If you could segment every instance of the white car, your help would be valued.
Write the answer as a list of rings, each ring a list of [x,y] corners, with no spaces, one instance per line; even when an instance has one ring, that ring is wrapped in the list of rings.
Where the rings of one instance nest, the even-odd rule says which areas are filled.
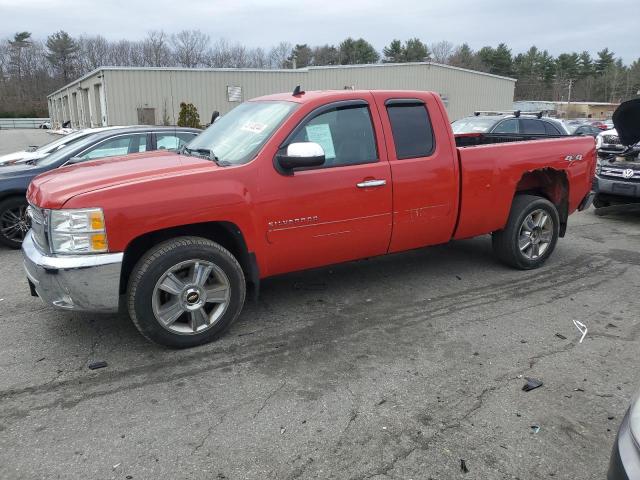
[[[28,150],[19,151],[0,156],[0,166],[12,165],[16,164],[25,163],[43,158],[54,152],[91,134],[118,127],[99,127],[101,128],[85,129],[65,135],[50,142],[42,146]]]

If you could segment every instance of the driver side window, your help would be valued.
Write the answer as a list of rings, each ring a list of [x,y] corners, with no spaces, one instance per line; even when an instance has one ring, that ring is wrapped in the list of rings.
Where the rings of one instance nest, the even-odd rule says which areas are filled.
[[[134,135],[125,135],[112,138],[104,141],[91,148],[79,156],[84,160],[88,160],[107,157],[125,155],[132,153],[142,152],[146,151],[146,134],[138,134]]]
[[[304,142],[316,142],[323,148],[325,155],[325,163],[323,167],[331,167],[376,162],[378,158],[374,132],[368,107],[364,105],[337,107],[316,116],[303,125],[290,141],[289,143]]]

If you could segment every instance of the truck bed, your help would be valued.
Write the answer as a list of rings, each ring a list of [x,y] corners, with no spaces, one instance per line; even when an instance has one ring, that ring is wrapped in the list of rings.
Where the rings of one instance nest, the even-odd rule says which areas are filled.
[[[568,197],[567,215],[575,211],[584,197],[590,190],[596,159],[594,138],[589,137],[573,136],[564,136],[560,138],[550,138],[534,140],[478,145],[474,147],[457,148],[460,171],[460,213],[454,239],[467,238],[502,229],[506,223],[514,194],[520,190],[526,190],[530,188],[524,176],[531,172],[552,172],[566,177],[566,188],[571,185]]]

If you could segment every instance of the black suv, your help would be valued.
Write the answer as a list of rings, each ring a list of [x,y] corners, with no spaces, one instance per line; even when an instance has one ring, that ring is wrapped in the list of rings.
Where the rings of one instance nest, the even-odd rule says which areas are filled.
[[[101,158],[121,156],[134,153],[156,150],[176,151],[197,136],[201,131],[196,129],[179,127],[132,126],[134,127],[119,127],[101,131],[66,146],[45,157],[32,162],[13,166],[5,166],[0,169],[0,243],[13,248],[19,248],[30,226],[30,221],[27,215],[27,203],[25,195],[29,184],[33,178],[42,173],[67,165]]]
[[[511,113],[499,112],[483,112],[477,111],[473,116],[469,116],[452,122],[451,126],[454,134],[487,134],[512,136],[517,137],[524,136],[541,137],[545,136],[555,137],[568,135],[568,132],[561,122],[547,117],[543,117],[540,113],[532,114],[516,111]]]

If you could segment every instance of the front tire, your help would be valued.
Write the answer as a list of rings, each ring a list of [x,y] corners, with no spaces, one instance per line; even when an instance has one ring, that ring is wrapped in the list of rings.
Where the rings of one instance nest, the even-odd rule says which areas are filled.
[[[27,212],[28,204],[25,198],[16,196],[8,198],[0,202],[0,243],[14,249],[19,249],[27,233],[31,226]]]
[[[507,224],[503,230],[494,233],[492,239],[494,253],[503,262],[513,267],[524,270],[539,268],[549,257],[555,248],[559,234],[559,216],[555,205],[544,198],[532,195],[517,195],[514,199]]]
[[[234,256],[222,246],[208,239],[197,237],[178,237],[155,246],[138,261],[131,274],[127,296],[129,313],[133,322],[143,336],[156,343],[175,348],[187,348],[213,341],[237,318],[244,304],[246,287],[243,271]]]

